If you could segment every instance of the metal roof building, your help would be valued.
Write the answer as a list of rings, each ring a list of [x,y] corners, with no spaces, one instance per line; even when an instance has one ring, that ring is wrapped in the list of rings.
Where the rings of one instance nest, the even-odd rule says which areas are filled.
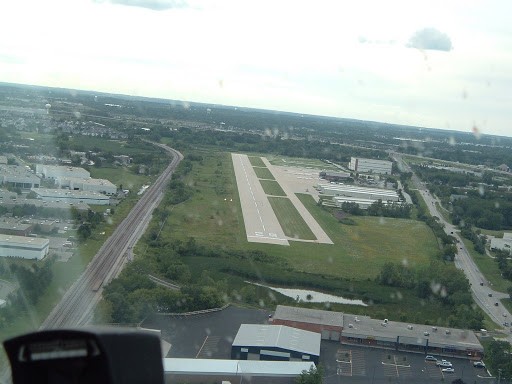
[[[348,166],[349,169],[361,173],[392,174],[392,162],[383,160],[369,159],[365,158],[351,157],[351,160]]]
[[[32,229],[33,229],[33,225],[29,224],[19,223],[4,222],[0,222],[0,234],[20,236],[26,236],[31,233]]]
[[[55,179],[57,183],[60,187],[67,187],[71,190],[91,191],[111,195],[115,194],[117,191],[117,187],[112,183],[108,180],[104,179],[85,178],[69,177],[59,177]]]
[[[318,364],[320,352],[320,334],[286,326],[278,325],[242,324],[232,344],[231,359],[254,360],[299,361],[311,361]]]
[[[69,177],[86,178],[90,178],[90,173],[86,170],[82,168],[69,166],[63,166],[40,164],[36,164],[36,174],[42,174],[45,178],[56,179],[60,177]]]
[[[508,251],[509,254],[512,254],[512,234],[510,233],[504,233],[504,234],[503,238],[500,238],[492,237],[490,243],[490,248],[493,249],[498,249],[504,251]]]
[[[79,191],[59,189],[39,188],[31,188],[36,194],[38,199],[41,199],[47,201],[85,204],[96,205],[110,205],[110,198],[103,194],[91,191]]]
[[[29,189],[33,187],[39,187],[40,183],[40,178],[33,173],[30,169],[23,166],[13,165],[8,165],[0,164],[0,184],[11,186],[17,188],[25,189]]]
[[[167,358],[163,361],[165,378],[172,382],[211,382],[213,378],[217,382],[221,382],[222,380],[239,383],[239,382],[262,383],[295,383],[295,378],[300,375],[303,371],[308,371],[314,364],[310,362],[264,361],[231,360],[215,359],[168,358]]]
[[[323,184],[319,186],[320,193],[327,195],[358,198],[361,199],[367,199],[387,201],[399,201],[398,193],[394,190],[387,189],[373,188],[361,187],[352,185],[336,184]]]
[[[0,234],[0,257],[18,257],[26,259],[34,259],[41,260],[48,254],[49,248],[49,239],[6,235]]]

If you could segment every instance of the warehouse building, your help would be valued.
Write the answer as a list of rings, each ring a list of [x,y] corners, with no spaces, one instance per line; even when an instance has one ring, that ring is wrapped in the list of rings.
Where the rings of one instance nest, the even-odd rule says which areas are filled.
[[[0,222],[0,234],[8,235],[21,236],[28,236],[31,232],[33,228],[33,225],[29,224],[20,223],[6,222]]]
[[[233,342],[231,352],[231,358],[235,360],[256,360],[279,361],[304,361],[311,362],[318,364],[320,353],[320,334],[286,326],[278,325],[242,324]]]
[[[348,197],[336,196],[332,198],[333,203],[334,201],[335,206],[341,208],[343,203],[355,203],[362,209],[367,209],[373,204],[379,200],[371,199],[367,199]],[[383,202],[383,204],[387,205],[387,202]]]
[[[17,257],[27,259],[34,259],[41,260],[49,253],[49,239],[28,237],[6,235],[0,234],[0,257]]]
[[[319,333],[321,334],[321,339],[326,340],[334,340],[339,341],[341,333],[343,329],[343,314],[338,312],[328,311],[313,309],[278,305],[274,314],[271,320],[273,325],[283,325],[309,331]]]
[[[23,166],[13,165],[8,165],[0,164],[0,184],[11,187],[15,188],[28,189],[35,187],[39,187],[40,183],[40,178],[33,173],[29,168]]]
[[[392,174],[392,162],[388,161],[371,159],[354,157],[351,157],[351,161],[348,165],[348,168],[358,173],[364,173],[387,174]]]
[[[65,166],[61,166],[41,164],[36,164],[36,174],[40,174],[46,178],[56,180],[60,178],[67,178],[72,177],[85,179],[90,178],[90,173],[86,170],[82,168],[77,167]]]
[[[341,339],[342,343],[356,344],[388,348],[405,351],[416,351],[431,354],[478,358],[483,356],[484,350],[473,331],[458,329],[406,323],[373,319],[369,317],[344,314],[344,326]]]
[[[85,178],[87,179],[72,177],[59,177],[55,179],[57,185],[63,188],[68,188],[71,190],[92,191],[108,195],[113,195],[117,192],[117,188],[114,184],[107,180],[103,179]]]
[[[110,205],[110,198],[103,194],[97,192],[87,191],[79,191],[58,189],[40,188],[33,188],[32,191],[37,195],[37,199],[40,199],[44,201],[61,203],[60,202],[75,204],[102,205]]]
[[[384,202],[386,201],[397,202],[399,201],[399,195],[395,190],[363,187],[351,185],[325,184],[321,184],[318,189],[321,194],[332,196],[336,196],[359,199],[368,199],[376,201],[380,200]]]
[[[8,162],[8,160],[6,156],[0,156],[0,165],[3,164],[5,164],[5,166]]]

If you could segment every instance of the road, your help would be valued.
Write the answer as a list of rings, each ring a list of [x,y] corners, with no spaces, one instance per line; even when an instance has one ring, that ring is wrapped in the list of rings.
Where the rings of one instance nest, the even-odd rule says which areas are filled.
[[[132,248],[142,235],[150,220],[152,212],[156,208],[163,197],[166,184],[171,177],[178,164],[183,158],[181,153],[164,145],[153,143],[169,152],[173,157],[169,165],[153,184],[146,191],[128,215],[118,226],[114,232],[106,241],[89,264],[81,276],[71,287],[42,324],[40,329],[50,329],[76,327],[85,325],[92,319],[94,308],[101,298],[102,288],[119,273],[126,261],[130,256]]]
[[[455,256],[455,266],[464,272],[471,285],[471,289],[474,300],[491,319],[502,328],[504,322],[512,322],[512,315],[501,304],[498,300],[510,297],[504,293],[493,290],[491,286],[472,259],[458,232],[459,228],[445,220],[442,214],[438,211],[437,207],[440,201],[428,191],[425,185],[417,176],[408,165],[404,163],[400,155],[394,152],[392,156],[396,162],[403,165],[405,171],[412,173],[412,181],[414,185],[420,193],[426,204],[431,215],[439,218],[439,223],[443,225],[446,233],[457,239],[457,253]],[[509,331],[507,337],[508,341],[512,344],[512,336]],[[498,306],[494,305],[498,302]]]

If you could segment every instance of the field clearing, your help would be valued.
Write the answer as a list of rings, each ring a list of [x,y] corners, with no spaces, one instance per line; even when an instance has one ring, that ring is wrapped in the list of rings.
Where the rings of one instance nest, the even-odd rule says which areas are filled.
[[[184,180],[194,191],[193,197],[185,202],[174,207],[164,227],[161,236],[163,241],[184,240],[193,237],[206,247],[242,250],[260,250],[277,259],[285,259],[294,270],[313,274],[346,278],[353,280],[372,279],[377,275],[385,262],[405,262],[412,266],[428,264],[431,257],[435,257],[439,250],[433,233],[422,221],[369,217],[352,217],[357,225],[353,226],[342,225],[326,210],[318,206],[313,198],[307,194],[297,194],[299,198],[334,243],[333,245],[291,241],[288,247],[269,244],[247,242],[232,163],[230,154],[208,151],[200,151],[204,159],[201,163],[194,162],[192,171]]]
[[[250,162],[253,167],[266,167],[261,157],[257,156],[250,156],[248,157]]]
[[[291,201],[287,198],[273,197],[268,197],[269,201],[282,227],[284,232],[288,237],[306,240],[316,240],[316,238],[308,226]]]
[[[274,177],[268,168],[264,167],[253,167],[254,171],[255,171],[256,175],[259,179],[274,180],[276,179]]]
[[[91,167],[90,171],[91,177],[95,178],[106,179],[110,181],[118,187],[122,185],[124,189],[130,189],[132,193],[137,193],[141,186],[149,183],[154,178],[144,175],[135,174],[128,169],[124,167]]]
[[[277,181],[271,180],[260,180],[261,186],[262,184],[263,189],[267,195],[276,196],[286,196],[285,192],[283,190]]]

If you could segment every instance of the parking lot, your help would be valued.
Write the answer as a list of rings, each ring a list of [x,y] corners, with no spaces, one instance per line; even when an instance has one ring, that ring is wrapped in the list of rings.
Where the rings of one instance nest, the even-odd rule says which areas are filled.
[[[491,377],[484,368],[475,368],[470,360],[457,358],[447,358],[453,365],[454,373],[442,372],[442,367],[436,366],[435,361],[425,361],[423,354],[400,352],[382,349],[345,345],[330,341],[322,341],[320,362],[325,369],[325,383],[421,383],[450,382],[456,379],[461,379],[468,383],[485,383],[490,384],[498,381]]]

